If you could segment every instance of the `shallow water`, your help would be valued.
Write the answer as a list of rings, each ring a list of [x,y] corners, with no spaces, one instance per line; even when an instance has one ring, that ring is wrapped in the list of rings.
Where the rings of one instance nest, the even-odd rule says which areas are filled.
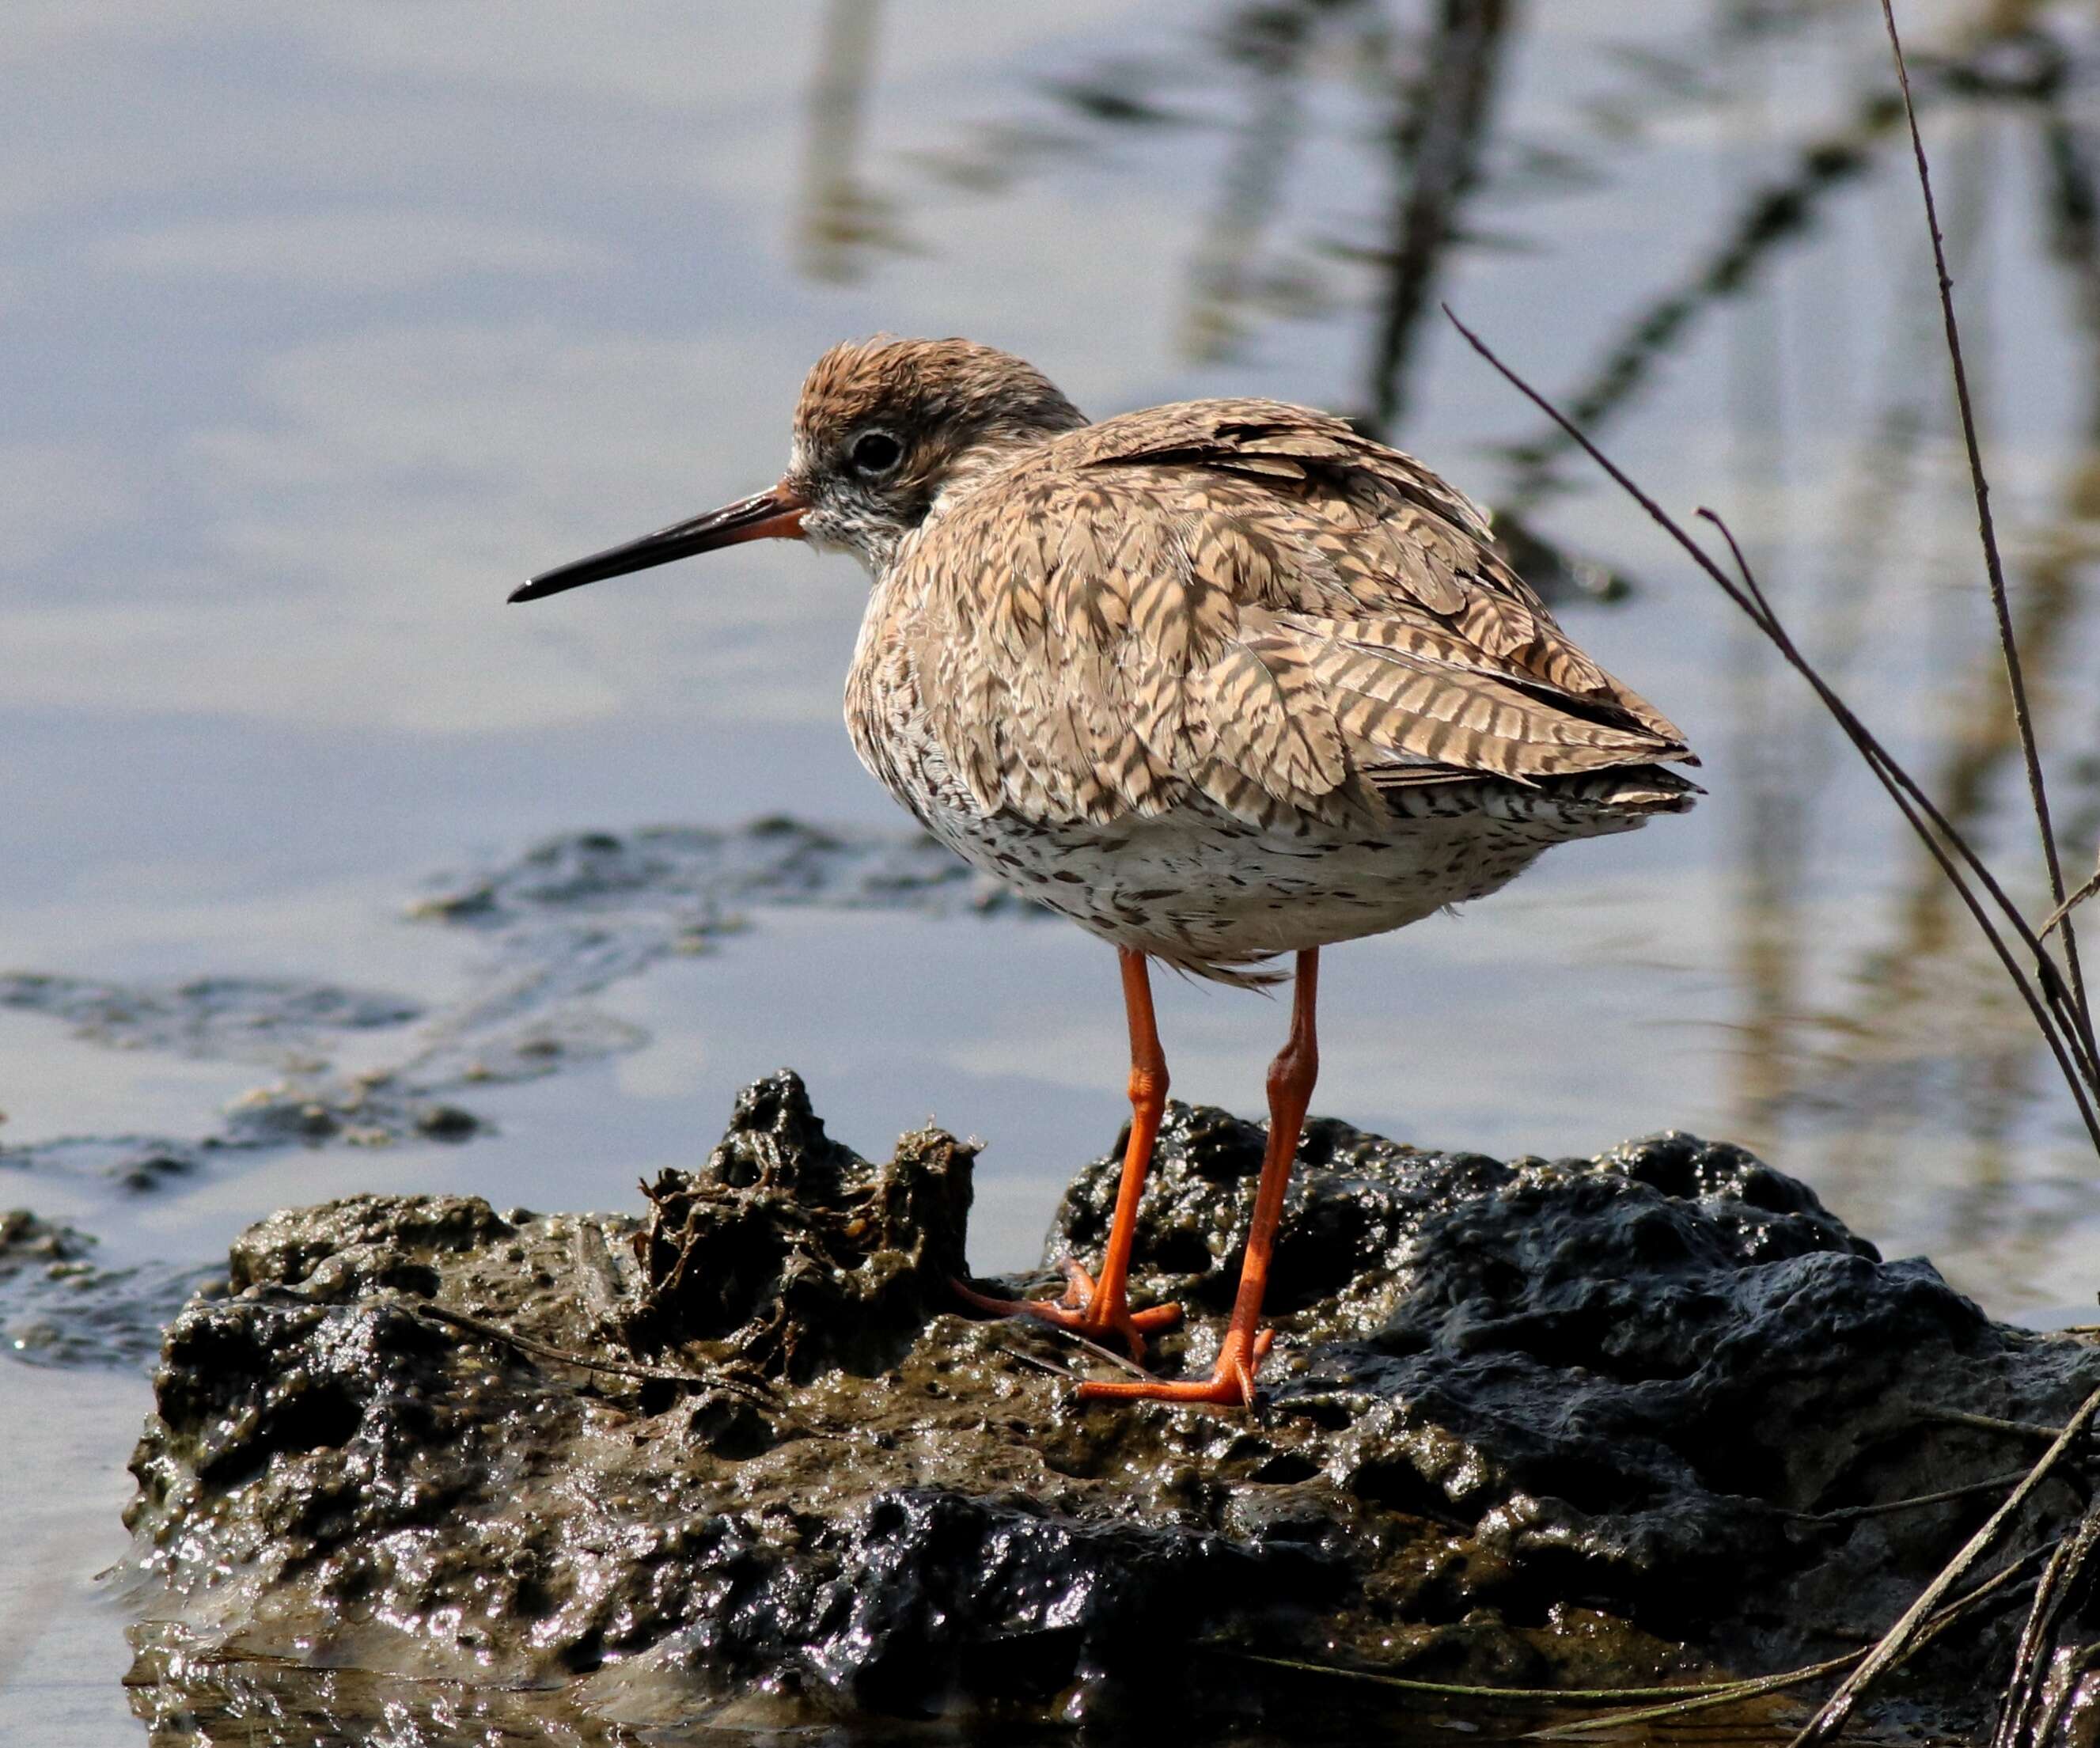
[[[1561,851],[1492,902],[1330,956],[1319,1109],[1422,1143],[1559,1154],[1672,1125],[1741,1140],[1800,1176],[1889,1253],[1922,1251],[2000,1316],[2083,1321],[2100,1273],[2100,1187],[2053,1072],[1926,861],[1791,677],[1634,508],[1595,479],[1443,324],[1440,298],[1567,403],[1667,505],[1727,513],[1806,647],[2027,894],[2041,889],[1984,599],[1916,204],[1873,7],[1810,1],[1684,7],[1637,35],[1604,3],[1448,9],[1409,4],[634,7],[608,21],[555,3],[395,9],[17,1],[1,43],[0,301],[14,366],[0,423],[0,971],[69,981],[0,986],[0,1198],[95,1240],[70,1279],[0,1278],[0,1321],[30,1364],[0,1361],[0,1508],[35,1548],[0,1565],[0,1736],[56,1745],[130,1739],[119,1618],[87,1581],[110,1558],[153,1319],[241,1225],[275,1205],[362,1189],[443,1188],[540,1207],[631,1206],[635,1178],[708,1145],[738,1084],[792,1061],[838,1132],[868,1151],[927,1115],[986,1137],[974,1258],[988,1269],[1030,1258],[1062,1176],[1118,1123],[1122,1022],[1105,948],[959,894],[879,906],[651,885],[618,916],[514,934],[410,910],[564,834],[791,814],[848,835],[897,829],[836,722],[862,581],[849,563],[766,545],[514,611],[501,598],[520,575],[755,488],[777,472],[800,373],[834,338],[875,329],[968,333],[1030,355],[1096,413],[1211,391],[1268,393],[1360,413],[1532,530],[1626,579],[1622,598],[1570,598],[1569,629],[1687,728],[1713,793],[1690,819]],[[2095,40],[2082,11],[1906,6],[2043,744],[2074,867],[2100,838]],[[1283,1017],[1275,1003],[1167,982],[1159,995],[1176,1092],[1252,1110]]]

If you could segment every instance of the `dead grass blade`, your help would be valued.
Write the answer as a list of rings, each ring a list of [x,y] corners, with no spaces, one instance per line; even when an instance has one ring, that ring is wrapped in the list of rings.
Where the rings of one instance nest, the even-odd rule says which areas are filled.
[[[1880,1675],[1904,1661],[1919,1644],[1921,1630],[1945,1595],[1988,1550],[2014,1516],[2050,1474],[2100,1414],[2100,1389],[2089,1395],[2022,1481],[1934,1579],[1789,1744],[1789,1748],[1814,1748],[1842,1730],[1859,1699]]]
[[[1527,1740],[1580,1740],[1590,1732],[1682,1717],[1699,1710],[1719,1708],[1798,1684],[1802,1681],[1860,1662],[1868,1652],[1864,1650],[1773,1675],[1749,1679],[1736,1684],[1733,1691],[1710,1695],[1696,1695],[1668,1703],[1590,1718],[1529,1733]],[[2037,1549],[2005,1567],[1938,1611],[1920,1632],[1914,1649],[1934,1639],[1981,1602],[2005,1587],[2045,1550]]]

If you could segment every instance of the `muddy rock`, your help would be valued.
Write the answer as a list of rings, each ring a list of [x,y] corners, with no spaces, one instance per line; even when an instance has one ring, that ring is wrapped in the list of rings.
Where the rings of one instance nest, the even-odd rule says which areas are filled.
[[[739,1097],[727,1135],[699,1173],[665,1171],[648,1190],[650,1221],[632,1243],[644,1278],[638,1297],[620,1322],[628,1345],[644,1353],[686,1341],[720,1344],[705,1351],[804,1384],[834,1368],[872,1377],[899,1362],[933,1318],[955,1308],[954,1281],[967,1272],[964,1248],[975,1149],[938,1131],[903,1137],[891,1163],[873,1166],[827,1137],[798,1077],[785,1073],[752,1085]]]
[[[1279,1337],[1256,1415],[1073,1401],[1069,1373],[1102,1362],[1047,1330],[959,1315],[946,1283],[961,1266],[971,1150],[929,1130],[875,1164],[832,1141],[787,1072],[748,1088],[712,1157],[651,1186],[646,1216],[538,1216],[454,1197],[368,1197],[272,1216],[235,1245],[225,1296],[193,1302],[170,1330],[135,1472],[140,1710],[171,1742],[261,1707],[354,1737],[359,1719],[466,1718],[524,1740],[624,1741],[629,1728],[939,1719],[1060,1728],[1202,1716],[1304,1728],[1431,1702],[1251,1661],[1241,1650],[1502,1687],[1628,1686],[1777,1668],[1851,1649],[1887,1624],[1996,1503],[1988,1493],[1868,1512],[2023,1469],[2038,1448],[2017,1424],[2059,1424],[2100,1381],[2100,1349],[1992,1324],[1921,1260],[1884,1262],[1797,1183],[1736,1149],[1668,1134],[1590,1160],[1513,1161],[1416,1150],[1324,1120],[1309,1126],[1273,1278]],[[1234,1281],[1262,1132],[1219,1111],[1174,1106],[1162,1137],[1136,1250],[1140,1296],[1180,1299],[1189,1323],[1158,1344],[1163,1371],[1204,1365]],[[2012,1589],[1884,1691],[1937,1728],[1977,1728],[2018,1623]],[[1060,1208],[1044,1260],[1098,1251],[1114,1187],[1114,1152],[1081,1169]],[[2021,1554],[2065,1529],[2085,1503],[2074,1468],[2040,1488],[2005,1545]]]
[[[1472,1532],[1464,1570],[1424,1568],[1395,1596],[1407,1613],[1471,1601],[1522,1620],[1580,1597],[1748,1670],[1781,1669],[1879,1634],[1995,1502],[1952,1503],[1894,1516],[1847,1516],[1853,1507],[1948,1489],[2024,1467],[2035,1449],[1951,1415],[2059,1423],[2100,1383],[2100,1349],[1993,1324],[1921,1258],[1885,1262],[1801,1185],[1738,1148],[1674,1132],[1626,1144],[1594,1160],[1513,1161],[1418,1151],[1328,1120],[1308,1123],[1273,1270],[1279,1356],[1268,1368],[1271,1424],[1322,1424],[1321,1471],[1354,1499],[1405,1507]],[[1264,1138],[1260,1128],[1218,1111],[1176,1107],[1163,1132],[1134,1254],[1134,1297],[1179,1300],[1213,1325],[1230,1305]],[[1080,1172],[1056,1215],[1050,1251],[1097,1252],[1114,1201],[1118,1165],[1106,1158]],[[2080,1494],[2067,1483],[2050,1494],[2052,1523],[2074,1512]]]

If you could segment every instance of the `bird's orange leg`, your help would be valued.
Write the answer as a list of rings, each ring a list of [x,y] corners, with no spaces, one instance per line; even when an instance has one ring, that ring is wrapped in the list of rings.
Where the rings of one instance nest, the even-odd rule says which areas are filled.
[[[1126,1341],[1134,1360],[1145,1357],[1144,1333],[1171,1326],[1180,1318],[1179,1305],[1160,1305],[1132,1313],[1127,1301],[1127,1279],[1137,1211],[1165,1108],[1169,1075],[1157,1031],[1145,955],[1124,948],[1119,953],[1130,1037],[1132,1065],[1128,1088],[1132,1118],[1113,1219],[1098,1278],[1069,1257],[1063,1264],[1069,1281],[1061,1300],[1007,1300],[979,1294],[960,1281],[955,1283],[960,1295],[977,1308],[1000,1315],[1030,1315],[1097,1340],[1114,1335]]]
[[[1258,1327],[1275,1239],[1292,1166],[1317,1072],[1316,1009],[1318,951],[1313,948],[1298,954],[1290,1031],[1287,1041],[1271,1065],[1267,1082],[1271,1124],[1235,1303],[1212,1374],[1207,1380],[1084,1383],[1078,1392],[1082,1399],[1140,1398],[1233,1406],[1252,1406],[1255,1374],[1273,1340],[1273,1332]]]

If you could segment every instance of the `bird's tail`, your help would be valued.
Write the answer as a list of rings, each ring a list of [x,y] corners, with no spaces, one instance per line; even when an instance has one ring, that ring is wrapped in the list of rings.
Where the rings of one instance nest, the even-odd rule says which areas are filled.
[[[1593,806],[1611,814],[1635,817],[1689,812],[1704,788],[1661,766],[1641,765],[1610,769],[1551,779],[1542,786],[1558,799]]]

